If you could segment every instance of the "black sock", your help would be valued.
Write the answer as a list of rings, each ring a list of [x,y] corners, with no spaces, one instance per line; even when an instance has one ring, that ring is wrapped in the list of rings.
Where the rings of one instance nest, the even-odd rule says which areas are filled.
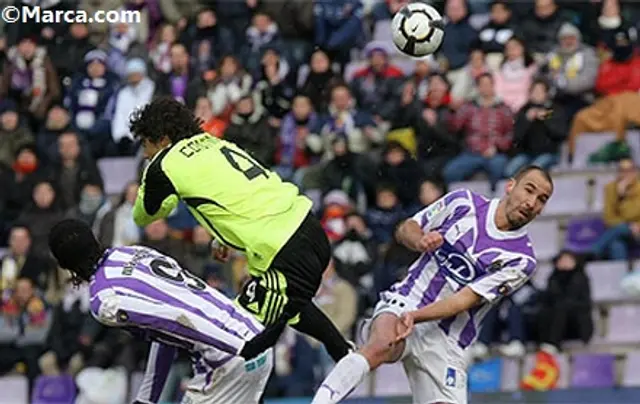
[[[300,320],[293,328],[318,340],[323,343],[328,352],[336,363],[343,357],[347,355],[351,347],[346,340],[338,330],[332,321],[313,303],[308,303],[300,312]]]

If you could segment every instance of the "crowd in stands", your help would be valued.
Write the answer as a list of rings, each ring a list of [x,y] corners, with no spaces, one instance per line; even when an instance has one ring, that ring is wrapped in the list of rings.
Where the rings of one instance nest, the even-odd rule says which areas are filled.
[[[630,125],[640,125],[640,56],[637,52],[636,23],[640,7],[624,0],[570,1],[538,0],[531,2],[446,0],[432,2],[446,18],[445,41],[436,55],[417,60],[404,57],[389,45],[389,19],[407,0],[239,0],[235,1],[193,0],[48,0],[39,3],[48,9],[135,10],[143,15],[140,23],[5,24],[0,41],[0,246],[8,246],[0,265],[0,374],[23,373],[32,380],[39,374],[77,373],[85,366],[142,368],[148,346],[123,332],[102,328],[88,314],[88,290],[69,286],[66,274],[55,267],[47,248],[47,232],[61,217],[78,217],[90,223],[103,245],[144,244],[169,254],[213,286],[232,296],[246,278],[245,260],[239,255],[223,266],[211,260],[210,237],[182,204],[172,216],[139,230],[131,216],[138,185],[130,182],[119,196],[106,195],[98,159],[139,156],[139,145],[128,129],[130,112],[159,96],[171,96],[190,106],[210,134],[236,143],[310,197],[333,245],[333,260],[316,300],[349,339],[357,322],[376,302],[377,294],[402,276],[416,255],[394,242],[393,233],[398,222],[441,197],[453,183],[485,177],[490,184],[489,197],[501,195],[498,184],[529,163],[551,170],[562,158],[573,161],[577,139],[585,132],[615,132],[616,139],[588,157],[593,164],[619,162],[619,178],[605,189],[604,219],[607,229],[588,255],[559,250],[546,291],[528,285],[494,310],[472,355],[484,358],[506,329],[508,337],[499,348],[504,356],[523,356],[527,341],[539,344],[542,356],[554,354],[568,338],[589,342],[593,332],[588,278],[583,269],[588,259],[627,259],[640,235],[640,184],[625,136]],[[277,363],[268,396],[310,395],[331,362],[316,342],[287,331],[276,351]],[[0,0],[0,5],[33,5],[29,0]]]

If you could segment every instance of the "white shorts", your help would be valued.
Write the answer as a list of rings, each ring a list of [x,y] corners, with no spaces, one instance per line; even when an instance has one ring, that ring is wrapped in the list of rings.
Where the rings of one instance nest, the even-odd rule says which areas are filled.
[[[467,404],[467,382],[466,363],[463,349],[451,338],[445,334],[435,322],[416,324],[412,334],[407,338],[405,349],[400,359],[407,375],[413,396],[413,404],[425,404],[440,403]],[[415,309],[416,304],[404,297],[395,293],[385,292],[376,306],[372,318],[362,329],[362,340],[367,341],[369,329],[376,317],[384,313],[393,314],[400,317],[404,312]]]
[[[188,388],[180,404],[226,404],[235,403],[258,404],[266,386],[274,363],[273,350],[270,349],[253,360],[245,362],[243,358],[235,357],[223,366],[215,370],[212,377],[213,382],[211,388],[205,391]]]

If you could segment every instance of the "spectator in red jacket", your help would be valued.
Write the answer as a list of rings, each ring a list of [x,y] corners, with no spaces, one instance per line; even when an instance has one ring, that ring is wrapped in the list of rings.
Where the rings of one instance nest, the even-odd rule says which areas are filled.
[[[497,182],[503,178],[503,173],[508,159],[505,153],[511,146],[513,135],[513,115],[510,109],[495,96],[494,81],[492,76],[486,72],[476,79],[479,95],[474,101],[463,104],[449,119],[449,127],[452,132],[460,132],[466,146],[466,150],[452,160],[444,167],[443,176],[447,184],[464,180],[480,171],[484,171],[488,174],[492,189],[495,193]]]
[[[640,56],[625,32],[620,32],[616,38],[617,43],[612,50],[612,57],[600,65],[596,81],[595,88],[597,93],[604,96],[608,96],[626,92],[638,92],[640,89]]]

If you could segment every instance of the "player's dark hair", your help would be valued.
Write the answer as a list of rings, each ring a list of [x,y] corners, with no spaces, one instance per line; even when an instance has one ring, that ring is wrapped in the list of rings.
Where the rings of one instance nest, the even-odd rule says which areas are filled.
[[[89,281],[95,270],[96,265],[102,256],[105,250],[100,244],[94,235],[90,227],[82,221],[75,219],[65,219],[56,224],[51,230],[49,234],[49,246],[52,253],[58,262],[59,266],[70,271],[72,276],[71,281],[77,285],[85,281]]]
[[[180,140],[194,136],[203,132],[201,127],[202,121],[194,116],[190,109],[185,105],[170,97],[158,97],[150,103],[135,111],[130,118],[130,129],[132,134],[139,139],[146,139],[154,143],[159,143],[164,136],[168,137],[173,144]]]
[[[529,172],[536,171],[542,174],[551,185],[553,189],[554,185],[553,180],[548,171],[538,166],[532,165],[528,165],[523,168],[516,173],[513,178],[517,183],[529,173]]]

